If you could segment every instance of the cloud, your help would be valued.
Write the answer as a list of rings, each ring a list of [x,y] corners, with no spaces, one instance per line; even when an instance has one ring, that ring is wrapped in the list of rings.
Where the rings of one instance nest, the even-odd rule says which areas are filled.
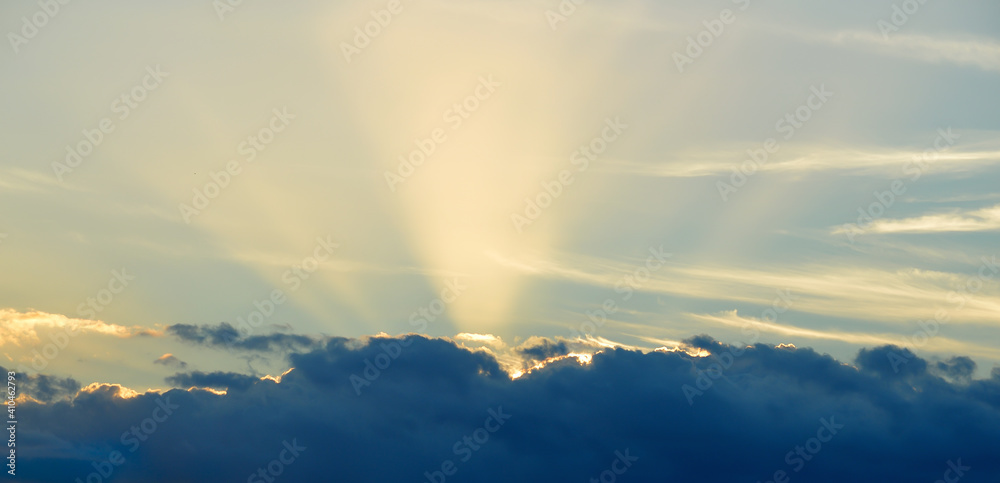
[[[7,191],[44,192],[57,189],[62,190],[85,191],[74,185],[62,181],[50,175],[51,174],[37,171],[9,167],[0,169],[0,187]]]
[[[971,358],[964,356],[956,356],[944,361],[939,361],[929,367],[932,371],[943,376],[957,381],[966,382],[970,381],[976,366],[975,362]]]
[[[901,168],[926,155],[925,151],[888,148],[835,148],[820,146],[790,146],[782,148],[779,159],[768,160],[757,168],[762,171],[799,174],[810,172],[837,172],[890,177],[899,176]],[[746,147],[732,149],[679,154],[669,161],[653,163],[621,160],[607,161],[602,169],[607,172],[665,178],[680,178],[714,176],[729,176],[742,160],[747,159]],[[933,164],[926,164],[924,169],[929,173],[967,171],[994,165],[1000,162],[1000,149],[952,150],[934,153]]]
[[[500,348],[504,347],[504,343],[500,337],[490,334],[463,333],[459,333],[453,339],[466,343],[468,343],[489,346]]]
[[[273,351],[278,352],[284,352],[312,347],[318,343],[317,339],[302,335],[275,333],[264,335],[243,335],[232,325],[225,321],[216,326],[201,326],[185,324],[176,324],[167,327],[166,332],[183,341],[212,347],[261,352]]]
[[[186,387],[204,387],[220,389],[235,389],[242,390],[249,387],[261,379],[256,377],[240,374],[228,372],[215,372],[207,373],[196,371],[188,373],[179,373],[165,378],[166,382],[175,386]]]
[[[752,317],[740,316],[735,309],[718,314],[687,314],[692,318],[704,322],[712,322],[734,327],[750,327],[767,332],[788,336],[792,336],[815,339],[833,340],[855,344],[891,344],[895,342],[890,336],[859,333],[847,333],[839,331],[825,331],[809,329],[763,321]]]
[[[74,379],[41,374],[34,374],[16,373],[14,377],[14,387],[17,396],[28,398],[43,402],[50,402],[75,395],[81,388],[80,383]],[[0,365],[0,374],[7,376],[9,370]]]
[[[703,335],[684,342],[702,349],[697,357],[682,351],[642,352],[610,348],[593,356],[588,365],[568,357],[512,380],[488,353],[464,349],[447,340],[408,336],[361,339],[330,338],[321,347],[288,356],[294,368],[278,379],[221,373],[175,375],[180,382],[242,388],[221,394],[197,389],[131,394],[113,385],[96,385],[78,393],[73,400],[47,404],[26,402],[20,406],[19,476],[26,481],[69,481],[84,477],[113,450],[123,451],[125,463],[115,469],[119,481],[244,481],[279,455],[285,441],[307,448],[281,474],[287,481],[317,481],[335,476],[342,481],[426,481],[425,472],[439,471],[446,460],[459,469],[453,481],[587,481],[608,468],[618,450],[639,458],[628,468],[628,481],[766,481],[781,469],[801,481],[935,481],[958,459],[972,469],[962,482],[996,481],[1000,472],[993,445],[1000,435],[1000,370],[983,380],[950,380],[935,374],[939,368],[903,349],[886,345],[860,351],[852,365],[806,348],[726,345]],[[135,453],[124,448],[121,436],[159,413],[157,407],[175,407],[167,418],[145,424],[148,432]],[[972,374],[973,361],[958,357],[945,363],[944,372],[958,376]],[[351,376],[370,381],[358,395]],[[488,421],[497,413],[509,416],[501,427]],[[796,448],[811,448],[808,460],[795,454]]]
[[[538,361],[569,354],[570,350],[564,341],[553,342],[547,339],[541,339],[537,344],[520,348],[517,351],[531,360]]]
[[[716,314],[687,314],[687,316],[698,321],[743,328],[747,331],[758,331],[788,337],[808,339],[837,341],[857,345],[890,345],[899,343],[911,347],[915,345],[912,334],[895,336],[883,333],[849,332],[831,329],[810,329],[783,323],[770,322],[756,318],[739,315],[735,309]],[[956,340],[941,336],[935,336],[934,347],[923,347],[923,349],[936,352],[965,350],[975,355],[985,357],[995,357],[998,353],[996,347],[969,342]]]
[[[171,354],[168,353],[163,355],[157,359],[152,362],[155,364],[159,364],[170,367],[187,368],[187,363],[179,359]]]
[[[870,266],[835,264],[809,264],[759,267],[671,262],[650,274],[650,279],[636,288],[636,292],[692,298],[747,302],[769,307],[774,300],[777,288],[789,292],[794,299],[792,311],[897,324],[904,320],[923,319],[944,307],[948,309],[954,323],[993,324],[1000,307],[1000,296],[995,283],[987,283],[959,307],[955,302],[955,287],[963,285],[977,275],[977,268],[969,269],[967,273],[946,272],[913,268],[885,270]],[[535,277],[568,281],[579,284],[619,289],[642,263],[573,255],[564,255],[547,258],[531,258],[515,259],[492,254],[497,263]]]
[[[843,32],[834,37],[834,42],[851,43],[885,54],[932,63],[950,63],[974,66],[987,71],[1000,71],[1000,44],[985,39],[969,40],[946,39],[916,35],[893,35],[888,39],[871,32]]]
[[[1000,204],[996,206],[974,210],[958,211],[901,219],[877,219],[865,226],[854,228],[863,232],[884,233],[932,233],[955,232],[975,232],[1000,230]],[[847,232],[852,229],[839,227],[833,230],[834,234]]]
[[[135,326],[130,327],[113,324],[97,320],[70,318],[64,315],[47,313],[39,311],[22,312],[12,309],[0,309],[0,346],[11,344],[18,346],[40,342],[40,333],[62,332],[72,336],[87,333],[92,333],[122,338],[138,336],[156,336],[161,335],[156,331],[148,328]]]

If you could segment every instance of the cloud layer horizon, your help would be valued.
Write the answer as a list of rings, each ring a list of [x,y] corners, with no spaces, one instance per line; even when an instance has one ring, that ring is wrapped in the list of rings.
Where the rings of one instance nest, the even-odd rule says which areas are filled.
[[[989,379],[971,379],[976,364],[966,356],[931,362],[893,345],[862,349],[850,365],[808,348],[760,344],[738,348],[702,335],[685,340],[684,350],[636,351],[610,347],[587,357],[572,357],[563,341],[536,340],[518,349],[527,362],[548,361],[514,379],[488,350],[464,348],[449,340],[413,335],[359,339],[329,338],[285,357],[293,368],[278,377],[222,372],[183,371],[170,378],[173,385],[194,387],[139,394],[114,384],[93,384],[81,389],[77,382],[38,374],[21,382],[21,394],[49,402],[23,400],[19,406],[21,481],[70,481],[113,468],[110,481],[265,481],[280,475],[286,481],[582,481],[620,478],[624,481],[830,481],[934,481],[962,470],[964,482],[994,481],[1000,474],[994,447],[1000,431],[1000,370],[994,369]]]

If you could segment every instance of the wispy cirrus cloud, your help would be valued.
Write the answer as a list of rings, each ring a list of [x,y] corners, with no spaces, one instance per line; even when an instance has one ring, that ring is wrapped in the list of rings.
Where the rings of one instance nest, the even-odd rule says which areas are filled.
[[[1000,230],[1000,205],[974,210],[957,210],[946,213],[933,214],[901,219],[877,219],[864,227],[858,228],[865,232],[878,233],[928,233],[993,231]],[[834,234],[843,233],[847,231],[843,226],[833,229]]]
[[[784,148],[769,156],[769,160],[758,164],[761,171],[798,173],[831,171],[889,176],[899,176],[904,167],[914,164],[914,159],[923,159],[925,152],[921,150],[882,148],[835,148],[820,146],[796,146]],[[602,171],[655,177],[680,178],[729,175],[745,159],[750,159],[745,148],[680,154],[662,162],[641,162],[625,160],[608,160],[603,164]],[[978,150],[951,150],[934,153],[933,161],[919,166],[922,173],[965,171],[1000,164],[1000,149],[987,148]]]
[[[836,43],[852,44],[884,54],[933,63],[949,63],[974,66],[987,71],[1000,71],[1000,44],[987,39],[964,40],[940,38],[927,36],[896,34],[887,39],[874,32],[865,32],[853,31],[837,33],[832,39]]]
[[[960,308],[953,293],[977,274],[975,269],[962,273],[906,268],[886,270],[862,266],[846,266],[842,264],[810,264],[766,267],[728,266],[672,263],[655,272],[636,291],[701,299],[747,302],[766,306],[773,300],[775,288],[786,288],[796,294],[795,310],[814,314],[897,323],[908,320],[922,319],[940,309],[961,309],[952,311],[955,321],[973,323],[994,323],[1000,310],[1000,293],[995,284],[983,284],[974,296],[962,297]],[[535,277],[564,280],[576,283],[615,288],[636,266],[626,261],[609,260],[590,257],[566,255],[551,259],[514,259],[493,255],[497,262]]]
[[[714,314],[687,314],[687,316],[697,321],[723,325],[731,327],[751,327],[756,330],[790,338],[834,341],[863,346],[890,345],[901,345],[905,347],[912,345],[909,337],[887,333],[863,332],[855,331],[851,332],[831,329],[807,328],[786,323],[770,322],[759,318],[740,315],[735,309]],[[937,352],[970,354],[979,357],[995,358],[1000,356],[1000,349],[965,341],[935,336],[933,350]]]
[[[886,334],[877,334],[854,333],[838,331],[826,331],[803,328],[789,325],[763,321],[756,318],[738,315],[737,309],[716,314],[686,314],[691,318],[704,322],[712,322],[734,327],[740,327],[751,325],[760,330],[783,335],[814,339],[830,340],[867,345],[881,345],[897,343],[899,341]]]
[[[79,187],[68,183],[64,183],[59,181],[49,173],[45,173],[29,170],[17,168],[4,168],[0,170],[0,188],[10,191],[31,192],[39,193],[57,189],[67,189],[75,191],[82,191]]]

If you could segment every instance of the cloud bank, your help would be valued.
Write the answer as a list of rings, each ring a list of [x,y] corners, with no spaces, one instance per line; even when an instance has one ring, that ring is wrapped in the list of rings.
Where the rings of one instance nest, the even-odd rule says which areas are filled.
[[[861,350],[851,365],[806,348],[726,345],[703,335],[687,340],[685,350],[643,352],[611,348],[594,355],[588,364],[561,356],[567,349],[558,342],[534,343],[522,351],[533,358],[556,356],[556,360],[513,380],[487,350],[469,350],[449,341],[412,336],[363,339],[330,338],[317,348],[287,356],[292,369],[278,378],[225,373],[180,373],[170,378],[172,384],[227,388],[226,392],[196,389],[134,394],[114,385],[91,385],[65,400],[44,404],[24,400],[19,406],[20,478],[24,481],[71,481],[111,467],[114,481],[269,481],[265,476],[283,481],[586,481],[612,477],[627,481],[772,481],[775,477],[814,482],[873,481],[934,481],[962,472],[962,482],[996,481],[1000,474],[994,446],[1000,434],[1000,369],[984,380],[970,380],[976,363],[965,357],[930,362],[892,345]]]

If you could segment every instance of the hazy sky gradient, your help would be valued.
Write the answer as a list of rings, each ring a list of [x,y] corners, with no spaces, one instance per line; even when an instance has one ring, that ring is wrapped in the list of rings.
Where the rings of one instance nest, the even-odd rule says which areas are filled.
[[[608,298],[620,309],[590,335],[601,340],[652,350],[703,332],[728,343],[746,342],[745,321],[764,317],[780,291],[790,294],[791,305],[761,331],[760,342],[806,345],[849,361],[860,347],[911,341],[921,322],[943,311],[951,321],[915,352],[930,359],[970,354],[984,375],[1000,361],[995,334],[1000,306],[995,261],[1000,223],[1000,95],[1000,3],[929,1],[884,39],[877,22],[891,21],[892,1],[857,1],[804,5],[800,2],[586,2],[553,29],[546,15],[556,1],[406,1],[388,25],[348,62],[342,48],[385,2],[281,4],[248,0],[220,19],[208,0],[158,4],[111,1],[72,2],[0,62],[0,147],[0,261],[7,270],[0,282],[0,348],[8,365],[27,364],[60,320],[93,318],[118,329],[86,331],[45,369],[85,381],[119,382],[136,388],[161,387],[174,368],[152,362],[168,352],[197,368],[278,374],[288,368],[282,359],[248,361],[181,342],[165,332],[167,326],[236,324],[277,288],[286,299],[256,332],[355,337],[420,331],[430,335],[491,334],[514,346],[533,336],[570,338]],[[762,167],[724,200],[719,185],[770,137],[779,147]],[[574,180],[532,224],[519,231],[513,219],[566,169]],[[385,175],[438,129],[445,139],[405,181],[390,187]],[[233,160],[240,171],[208,206],[186,222],[182,208]],[[680,73],[675,58],[727,8],[735,19]],[[53,169],[106,118],[113,128],[89,156],[61,177]],[[468,285],[438,319],[421,327],[410,318],[453,284]],[[123,269],[134,278],[99,314],[83,306]],[[6,2],[0,9],[1,29],[17,34],[38,4]],[[588,164],[576,153],[616,121],[627,126]],[[902,190],[872,223],[848,229],[895,181]],[[323,247],[317,237],[337,244],[306,280],[285,274]],[[632,281],[652,250],[671,255],[645,282]],[[250,160],[246,140],[268,126],[282,127]],[[477,107],[464,118],[453,106],[478,92]],[[778,121],[799,109],[810,118],[794,129]],[[115,100],[131,91],[146,95],[134,108]],[[952,291],[977,287],[960,306]],[[935,152],[930,163],[913,163],[927,149]],[[817,90],[833,92],[818,108]]]

